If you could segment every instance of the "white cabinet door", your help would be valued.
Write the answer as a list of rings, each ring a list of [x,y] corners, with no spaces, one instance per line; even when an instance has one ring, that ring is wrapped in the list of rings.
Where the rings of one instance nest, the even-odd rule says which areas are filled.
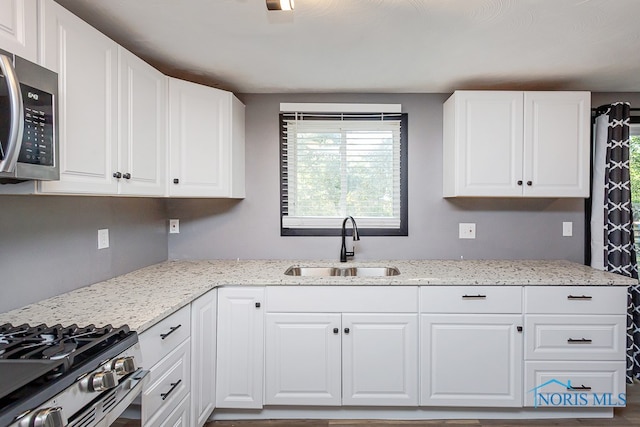
[[[421,395],[420,404],[424,406],[465,406],[522,407],[522,352],[523,342],[522,333],[516,329],[522,324],[522,315],[443,314],[439,315],[423,314],[421,318],[421,352],[420,371]]]
[[[43,65],[59,73],[59,115],[60,181],[41,182],[40,191],[47,193],[73,193],[116,194],[118,181],[112,176],[117,170],[117,101],[118,47],[116,43],[53,1],[42,1],[40,10],[43,32],[40,39],[43,46]]]
[[[522,191],[523,121],[523,93],[507,91],[502,92],[486,91],[456,91],[444,105],[444,145],[443,149],[444,177],[444,196],[520,196]]]
[[[155,196],[164,196],[166,184],[166,107],[167,77],[151,66],[123,48],[119,47],[119,149],[119,159],[117,172],[123,176],[118,179],[119,187],[119,194]]]
[[[443,197],[589,197],[590,107],[590,92],[462,91],[457,91],[444,103],[443,116]]]
[[[414,406],[418,404],[418,324],[417,314],[343,314],[343,405]]]
[[[229,92],[185,81],[169,78],[169,168],[170,172],[168,190],[169,196],[196,197],[244,197],[244,106]]]
[[[38,62],[38,29],[37,0],[2,0],[0,3],[0,48],[36,63]]]
[[[213,289],[191,303],[191,382],[192,386],[191,393],[191,418],[196,426],[203,426],[215,408],[215,388],[216,380],[215,376],[217,307],[217,289]]]
[[[341,315],[337,313],[267,313],[266,318],[265,349],[265,405],[322,405],[339,406],[341,401]]]
[[[218,331],[217,358],[216,407],[223,408],[262,408],[263,399],[264,328],[264,319],[262,306],[264,298],[264,288],[219,288],[218,293]]]
[[[524,158],[525,180],[524,192],[525,196],[542,197],[589,197],[590,121],[591,100],[589,92],[524,92],[524,143],[525,151]]]

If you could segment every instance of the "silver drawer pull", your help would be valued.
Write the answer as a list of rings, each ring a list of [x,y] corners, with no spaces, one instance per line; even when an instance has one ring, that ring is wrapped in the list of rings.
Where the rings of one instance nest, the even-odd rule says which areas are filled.
[[[568,391],[575,391],[582,390],[587,391],[593,389],[589,386],[585,386],[583,385],[576,387],[570,385],[567,388]]]
[[[168,333],[160,334],[161,339],[163,340],[165,339],[183,325],[180,324],[174,327],[170,327],[170,331]]]
[[[580,339],[574,339],[570,338],[566,341],[570,344],[591,344],[593,340],[589,339],[582,338]]]
[[[592,298],[592,296],[584,295],[569,295],[568,294],[567,299],[572,300],[591,300]]]
[[[464,299],[485,299],[488,297],[485,295],[478,294],[476,295],[466,295],[466,294],[461,297]]]
[[[175,389],[181,382],[181,379],[174,383],[170,383],[171,387],[169,391],[165,393],[161,393],[160,397],[161,395],[162,400],[166,400],[166,399]]]

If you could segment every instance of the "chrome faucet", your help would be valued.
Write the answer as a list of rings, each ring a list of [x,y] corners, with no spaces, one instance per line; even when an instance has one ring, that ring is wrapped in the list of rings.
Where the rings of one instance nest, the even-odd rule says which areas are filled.
[[[346,262],[348,257],[353,257],[355,253],[355,241],[360,240],[356,223],[352,216],[347,216],[343,221],[342,225],[341,236],[341,243],[340,262]],[[351,252],[346,251],[346,245],[345,241],[346,237],[346,224],[349,219],[351,220],[352,226],[353,247]]]

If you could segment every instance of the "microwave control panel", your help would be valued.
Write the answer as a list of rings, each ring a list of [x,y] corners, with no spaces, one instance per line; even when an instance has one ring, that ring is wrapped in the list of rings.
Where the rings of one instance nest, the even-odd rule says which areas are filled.
[[[20,162],[41,165],[54,166],[54,147],[53,98],[52,94],[36,89],[22,83],[21,86],[24,108],[24,126],[22,144],[18,160]]]

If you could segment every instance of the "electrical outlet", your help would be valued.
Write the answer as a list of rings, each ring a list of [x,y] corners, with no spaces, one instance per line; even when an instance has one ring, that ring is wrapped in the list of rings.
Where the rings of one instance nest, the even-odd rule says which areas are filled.
[[[107,229],[99,229],[98,232],[98,249],[102,249],[109,248],[109,230]]]
[[[476,224],[474,223],[459,223],[459,238],[462,239],[475,239],[476,237]]]
[[[572,222],[563,222],[563,236],[567,237],[571,237],[573,235],[572,228]]]
[[[170,219],[169,222],[169,233],[171,234],[175,234],[179,233],[179,219]]]

